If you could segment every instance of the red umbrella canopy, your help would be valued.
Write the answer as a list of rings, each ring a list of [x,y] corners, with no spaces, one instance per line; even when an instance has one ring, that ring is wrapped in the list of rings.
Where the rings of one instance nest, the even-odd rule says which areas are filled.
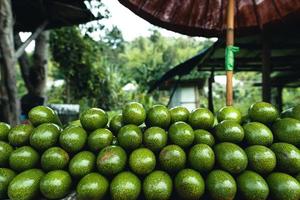
[[[228,0],[120,0],[118,1],[141,17],[153,24],[173,31],[192,36],[204,36],[208,37],[217,36],[224,36],[226,32],[226,19]],[[237,34],[242,35],[247,35],[259,31],[263,28],[275,28],[300,24],[300,0],[235,0],[235,29]]]

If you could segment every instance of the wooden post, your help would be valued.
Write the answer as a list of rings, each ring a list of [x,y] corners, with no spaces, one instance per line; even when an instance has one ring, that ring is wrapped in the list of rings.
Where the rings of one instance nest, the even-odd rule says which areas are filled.
[[[270,46],[269,39],[266,33],[267,32],[263,32],[262,37],[262,62],[263,66],[262,67],[262,100],[266,102],[270,102],[271,100],[271,80],[270,76],[271,72],[271,51]]]

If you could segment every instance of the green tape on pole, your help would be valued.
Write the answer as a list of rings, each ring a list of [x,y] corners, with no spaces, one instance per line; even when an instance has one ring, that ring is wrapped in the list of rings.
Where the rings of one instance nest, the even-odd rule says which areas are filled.
[[[234,54],[238,52],[239,52],[239,47],[233,46],[234,45],[230,45],[226,47],[225,52],[225,70],[228,71],[233,71],[234,67]]]

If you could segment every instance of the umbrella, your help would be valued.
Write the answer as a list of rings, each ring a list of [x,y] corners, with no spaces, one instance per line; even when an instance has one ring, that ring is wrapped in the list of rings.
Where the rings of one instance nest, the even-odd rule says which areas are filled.
[[[150,22],[154,24],[176,32],[192,36],[217,37],[226,37],[225,68],[227,77],[226,92],[226,105],[233,105],[232,84],[232,80],[234,64],[234,55],[239,49],[234,46],[234,33],[241,35],[251,34],[265,30],[277,30],[279,27],[290,26],[300,21],[300,1],[296,0],[163,0],[120,0],[118,1],[135,13]]]

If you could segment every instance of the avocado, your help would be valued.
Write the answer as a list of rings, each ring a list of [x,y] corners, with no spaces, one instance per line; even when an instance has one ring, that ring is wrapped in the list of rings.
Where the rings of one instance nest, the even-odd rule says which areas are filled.
[[[72,181],[71,177],[68,172],[61,170],[55,170],[49,172],[43,177],[42,178],[40,182],[40,190],[43,196],[48,199],[59,199],[65,197],[70,191],[72,183]]]
[[[203,129],[196,129],[198,130],[194,130],[194,143],[197,144],[206,144],[210,146],[211,147],[215,144],[215,140],[213,135],[209,132]]]
[[[158,152],[164,147],[167,145],[168,135],[165,130],[159,127],[151,127],[147,129],[144,131],[143,136],[144,145],[152,151],[154,152]]]
[[[283,118],[291,118],[295,119],[300,120],[300,105],[297,105],[297,106],[290,108],[282,112],[280,117]]]
[[[170,199],[172,193],[173,185],[171,177],[166,172],[157,170],[151,173],[144,179],[143,186],[143,192],[146,200],[165,200]]]
[[[156,158],[153,152],[150,150],[146,148],[140,148],[135,150],[130,154],[129,159],[129,165],[131,169],[135,174],[142,175],[148,174],[151,172],[152,172],[156,165]]]
[[[295,119],[289,118],[285,118],[283,119],[277,120],[273,125],[272,127],[273,133],[278,142],[284,142],[296,145],[300,145],[300,121]]]
[[[5,142],[1,141],[0,142],[0,167],[4,167],[8,166],[9,162],[9,158],[14,149],[13,148],[12,146]]]
[[[259,122],[265,124],[269,124],[273,122],[279,117],[279,113],[277,109],[272,104],[265,102],[258,102],[251,105],[248,112],[249,118],[253,121]]]
[[[249,168],[260,174],[266,174],[270,173],[275,169],[276,165],[276,157],[273,151],[270,149],[264,146],[260,145],[254,145],[249,147],[248,147],[245,149],[248,159]]]
[[[222,108],[217,112],[217,118],[218,122],[221,122],[225,120],[229,120],[234,121],[239,124],[240,122],[241,124],[242,116],[242,115],[240,111],[236,108],[232,106],[226,106]]]
[[[171,173],[174,172],[176,172],[184,168],[185,167],[186,159],[186,155],[184,151],[180,146],[176,145],[169,145],[165,147],[164,147],[159,154],[159,159],[160,167],[164,170]]]
[[[87,138],[87,134],[85,130],[83,128],[79,127],[69,127],[71,128],[67,128],[61,132],[59,139],[60,146],[65,150],[70,153],[75,153],[81,150],[85,145]]]
[[[234,179],[229,173],[222,170],[212,170],[208,175],[206,179],[206,186],[208,193],[212,199],[217,200],[233,200],[235,197],[237,190],[237,188],[236,183]]]
[[[300,198],[300,184],[296,179],[291,176],[287,174],[278,172],[274,172],[269,175],[266,180],[269,186],[271,198],[275,200],[299,200]]]
[[[170,126],[168,133],[170,141],[174,144],[175,144],[183,148],[188,147],[194,142],[194,132],[191,126],[184,122],[183,122],[179,121],[181,122],[176,122]]]
[[[164,129],[166,129],[169,127],[171,120],[171,116],[169,111],[167,107],[162,105],[154,105],[148,110],[146,119],[146,123],[148,127],[152,127],[155,126],[160,127]]]
[[[117,134],[120,128],[124,125],[123,121],[123,117],[122,114],[118,114],[114,116],[113,116],[109,123],[109,129],[115,134]]]
[[[214,124],[214,120],[215,121],[213,113],[209,110],[205,108],[198,108],[191,112],[190,116],[189,117],[189,123],[193,128],[194,129],[203,129],[208,130],[212,128]]]
[[[127,160],[127,155],[123,148],[122,148],[118,146],[111,145],[111,146],[106,147],[100,151],[100,152],[97,157],[97,165],[98,171],[102,174],[107,176],[116,174],[122,171],[125,167]]]
[[[0,141],[8,141],[8,134],[11,128],[9,124],[2,122],[0,122]]]
[[[261,123],[257,122],[251,122],[249,123],[248,123],[243,126],[245,134],[245,142],[250,145],[261,145],[268,146],[272,144],[273,142],[273,135],[270,129],[265,125]]]
[[[275,153],[277,162],[277,168],[282,171],[285,172],[295,174],[300,172],[300,151],[298,148],[291,144],[285,143],[275,143],[269,148]]]
[[[16,126],[11,129],[8,135],[8,140],[11,145],[17,147],[28,145],[29,145],[29,139],[32,132],[33,128],[31,125],[25,124],[21,124]]]
[[[110,186],[110,194],[112,199],[115,200],[133,200],[138,199],[139,196],[141,192],[141,182],[137,176],[130,172],[125,171],[120,173],[116,176],[113,179]]]
[[[80,119],[81,124],[83,128],[87,131],[93,131],[97,129],[106,127],[106,126],[108,122],[108,117],[107,113],[103,110],[99,108],[90,108],[81,114]]]
[[[232,143],[224,142],[225,143],[220,143],[216,145],[215,144],[214,150],[216,158],[216,160],[219,166],[223,169],[233,174],[236,174],[240,173],[245,170],[248,164],[248,161],[247,156],[243,149],[241,148],[237,145]]]
[[[13,178],[8,187],[8,193],[9,199],[14,200],[29,200],[36,199],[39,194],[39,184],[41,179],[44,175],[43,171],[39,169],[29,169],[19,174]]]
[[[68,170],[71,175],[76,178],[81,178],[86,175],[90,173],[94,170],[96,157],[95,156],[94,154],[88,151],[82,151],[78,153],[70,160],[69,166],[69,170]]]
[[[117,138],[118,138],[119,145],[123,147],[124,149],[129,150],[133,150],[139,147],[142,143],[142,137],[143,137],[141,129],[137,126],[135,125],[129,124],[124,126],[119,130]]]
[[[88,141],[87,143],[90,150],[97,153],[102,149],[107,146],[111,145],[113,139],[113,135],[111,131],[107,129],[103,128],[99,128],[101,129],[97,129],[91,133],[88,137]]]
[[[32,133],[30,136],[30,145],[36,149],[40,151],[43,151],[52,147],[56,145],[61,131],[60,127],[58,125],[51,123],[44,123],[33,129]]]
[[[107,193],[109,188],[109,183],[107,179],[103,176],[97,173],[90,173],[83,177],[79,182],[76,188],[77,198],[79,200],[99,200],[103,198]]]
[[[243,128],[240,124],[235,121],[227,120],[223,120],[223,121],[216,125],[214,129],[214,131],[216,138],[219,142],[226,142],[239,143],[243,141],[244,136],[244,132]]]
[[[60,120],[56,112],[50,108],[46,106],[36,106],[29,111],[28,116],[29,119],[31,123],[35,126],[37,126],[44,123],[52,123],[56,124],[60,126],[62,125]]]
[[[248,200],[265,200],[268,198],[269,192],[269,188],[265,180],[258,174],[252,171],[245,171],[237,177],[237,184],[238,192],[243,199]]]
[[[137,102],[130,102],[125,105],[122,111],[123,120],[124,124],[133,124],[138,126],[144,123],[146,118],[146,112],[142,104],[141,104]]]
[[[174,107],[169,110],[171,118],[171,124],[175,123],[176,122],[182,121],[184,122],[188,122],[188,119],[190,114],[189,110],[185,107],[181,106],[176,106],[178,107]]]
[[[51,147],[42,154],[41,159],[41,165],[44,171],[51,171],[55,170],[64,169],[67,165],[69,163],[69,159],[70,159],[68,154],[66,151],[59,147]]]
[[[176,176],[174,181],[175,189],[178,195],[183,199],[200,199],[204,193],[205,189],[205,183],[200,173],[192,169],[182,169]]]
[[[188,161],[191,168],[196,170],[202,173],[206,173],[212,170],[214,166],[215,162],[215,156],[213,151],[210,146],[209,146],[205,144],[195,144],[190,150],[188,156]]]
[[[0,168],[0,199],[7,199],[7,194],[8,186],[9,184],[16,175],[16,173],[10,169],[6,168]]]
[[[39,162],[39,155],[36,150],[29,146],[24,146],[17,149],[12,152],[9,158],[9,164],[12,169],[18,172],[21,172],[26,170],[31,169],[37,166]]]

